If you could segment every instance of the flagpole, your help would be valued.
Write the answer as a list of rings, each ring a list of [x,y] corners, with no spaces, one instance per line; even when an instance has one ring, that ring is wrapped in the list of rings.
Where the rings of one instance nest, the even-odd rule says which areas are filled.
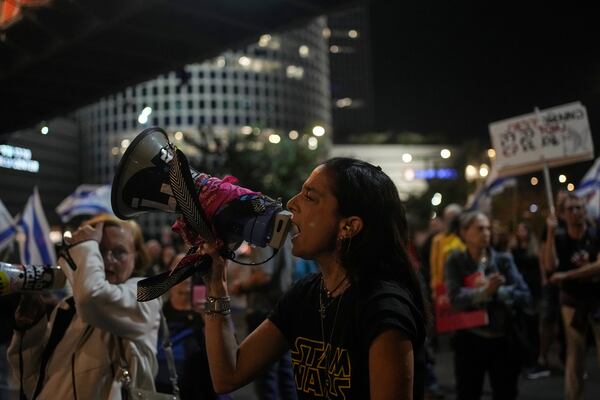
[[[552,192],[552,187],[550,178],[548,162],[545,158],[545,155],[542,155],[543,159],[543,171],[545,184],[545,188],[547,199],[550,214],[555,215],[555,209]],[[539,123],[541,123],[541,117],[540,112],[538,107],[535,107],[534,110],[537,117]]]

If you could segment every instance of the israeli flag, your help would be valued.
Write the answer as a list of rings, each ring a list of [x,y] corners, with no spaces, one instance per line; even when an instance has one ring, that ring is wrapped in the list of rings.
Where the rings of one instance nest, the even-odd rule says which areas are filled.
[[[111,203],[111,185],[91,185],[85,184],[77,187],[74,193],[70,195],[66,198],[57,206],[56,211],[64,224],[72,218],[79,215],[94,215],[104,213],[108,213],[113,214]]]
[[[586,202],[588,215],[594,218],[600,217],[600,158],[595,160],[593,165],[584,176],[574,192]]]
[[[23,211],[17,222],[17,240],[19,244],[19,248],[21,263],[26,264],[41,265],[39,264],[50,265],[55,264],[56,258],[54,246],[50,239],[50,230],[45,216],[37,187],[34,187],[33,193],[29,198]]]
[[[12,243],[12,240],[16,234],[16,229],[13,217],[10,214],[0,199],[0,252],[7,246]]]
[[[489,207],[489,203],[492,197],[503,192],[506,188],[516,186],[517,182],[515,177],[498,177],[495,169],[493,169],[486,180],[485,184],[480,187],[471,197],[467,204],[466,209],[467,211],[482,210]]]

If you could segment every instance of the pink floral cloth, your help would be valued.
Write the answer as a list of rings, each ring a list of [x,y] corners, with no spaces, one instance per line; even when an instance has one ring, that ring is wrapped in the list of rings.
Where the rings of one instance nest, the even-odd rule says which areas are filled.
[[[214,215],[221,207],[234,199],[238,198],[243,195],[260,193],[235,185],[238,180],[232,176],[226,176],[222,179],[217,178],[206,174],[200,174],[196,179],[194,183],[196,191],[198,194],[200,203],[208,222],[211,226],[214,235],[218,240],[218,236],[215,230],[212,221]],[[181,215],[172,226],[172,230],[180,235],[186,244],[191,245],[200,245],[206,241],[197,233],[191,230],[187,225],[183,217]]]

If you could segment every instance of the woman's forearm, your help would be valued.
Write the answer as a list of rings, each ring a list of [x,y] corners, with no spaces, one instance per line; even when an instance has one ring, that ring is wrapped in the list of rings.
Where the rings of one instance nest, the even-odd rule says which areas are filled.
[[[571,280],[587,278],[600,274],[600,260],[593,263],[587,264],[579,268],[569,271],[565,273],[566,279]]]
[[[211,377],[215,391],[219,394],[228,393],[238,388],[234,379],[237,360],[237,355],[238,345],[235,338],[232,320],[230,315],[214,314],[205,314],[205,323],[206,347],[209,361]]]
[[[543,246],[543,257],[539,257],[543,267],[546,272],[552,272],[556,269],[557,263],[557,259],[555,249],[555,245],[554,234],[549,231],[549,232]]]

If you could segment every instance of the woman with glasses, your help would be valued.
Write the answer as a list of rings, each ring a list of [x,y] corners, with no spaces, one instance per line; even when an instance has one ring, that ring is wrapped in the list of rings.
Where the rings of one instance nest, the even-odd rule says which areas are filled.
[[[24,295],[15,314],[17,330],[9,349],[10,363],[20,382],[21,398],[58,399],[122,399],[120,382],[122,359],[126,362],[132,380],[131,385],[141,389],[154,390],[153,377],[157,370],[155,353],[160,317],[160,301],[136,302],[137,283],[149,262],[141,230],[135,222],[120,220],[108,215],[101,215],[85,223],[74,233],[66,254],[59,261],[72,287],[73,296],[61,301],[47,320],[42,302],[37,295]]]

